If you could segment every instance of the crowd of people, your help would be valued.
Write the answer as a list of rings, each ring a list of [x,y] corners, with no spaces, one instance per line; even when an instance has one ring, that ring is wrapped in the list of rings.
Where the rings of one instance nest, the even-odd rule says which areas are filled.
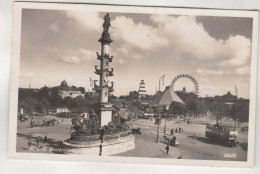
[[[173,135],[175,133],[179,133],[184,132],[183,128],[179,127],[180,128],[176,128],[174,132],[174,128],[171,129],[171,135]]]

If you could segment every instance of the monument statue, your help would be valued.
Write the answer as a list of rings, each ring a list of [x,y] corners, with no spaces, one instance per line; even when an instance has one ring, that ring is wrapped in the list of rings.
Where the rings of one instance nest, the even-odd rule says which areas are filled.
[[[104,15],[103,31],[103,32],[107,32],[108,34],[109,30],[109,27],[112,27],[110,23],[110,18],[108,12],[105,17]]]
[[[103,32],[101,37],[98,41],[104,44],[105,43],[111,43],[112,41],[110,37],[109,30],[110,27],[112,27],[110,22],[110,18],[108,12],[104,17],[103,28]]]
[[[109,77],[114,75],[114,69],[109,66],[109,63],[112,62],[113,56],[109,56],[110,44],[112,43],[112,39],[110,38],[109,29],[111,26],[109,14],[107,13],[104,17],[103,27],[103,31],[100,39],[98,40],[101,44],[101,54],[97,53],[97,59],[100,61],[99,70],[97,65],[95,65],[95,72],[99,77],[99,85],[95,83],[98,81],[94,79],[94,86],[93,90],[95,90],[99,97],[99,101],[89,112],[89,117],[85,117],[83,118],[79,116],[75,118],[72,118],[72,125],[71,130],[75,130],[71,134],[70,138],[64,141],[64,144],[69,147],[74,149],[74,153],[97,155],[96,147],[100,146],[104,146],[103,155],[109,155],[127,151],[128,150],[135,148],[134,140],[134,136],[131,135],[131,131],[129,131],[129,126],[125,119],[121,117],[118,112],[119,108],[116,108],[115,105],[108,100],[109,93],[114,92],[114,82],[111,82],[111,86],[109,86]]]

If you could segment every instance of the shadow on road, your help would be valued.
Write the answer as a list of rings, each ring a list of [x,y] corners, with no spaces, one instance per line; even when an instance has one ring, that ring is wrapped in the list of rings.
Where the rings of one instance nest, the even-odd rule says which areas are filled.
[[[230,145],[220,142],[214,141],[206,137],[199,137],[195,136],[197,137],[189,136],[188,137],[192,139],[197,140],[199,141],[207,144],[218,145],[226,147],[232,147]]]
[[[239,143],[239,145],[243,150],[247,151],[248,149],[248,143]]]
[[[67,154],[66,150],[62,150],[63,149],[67,149],[66,145],[64,145],[62,141],[55,141],[55,139],[49,138],[47,139],[47,143],[43,144],[44,146],[48,147],[49,151],[56,154]],[[30,135],[26,135],[21,133],[17,133],[18,138],[19,137],[22,137],[28,140],[36,141],[36,138],[40,136],[33,137],[35,136]],[[40,142],[43,143],[43,138],[42,136]],[[27,148],[22,148],[25,149]],[[59,150],[60,148],[61,150]],[[40,148],[40,145],[39,146]]]

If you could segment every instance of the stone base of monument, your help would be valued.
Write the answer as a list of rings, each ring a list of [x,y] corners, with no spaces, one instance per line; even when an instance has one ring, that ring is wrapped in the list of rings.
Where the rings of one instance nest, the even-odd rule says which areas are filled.
[[[135,137],[134,136],[130,134],[125,136],[119,136],[123,134],[119,133],[118,134],[108,135],[104,135],[102,146],[102,156],[107,156],[124,152],[135,148],[135,144],[134,141]],[[71,149],[70,152],[76,154],[83,154],[95,156],[99,156],[100,148],[101,141],[96,138],[100,136],[80,136],[79,134],[79,138],[84,140],[84,138],[90,140],[88,141],[80,141],[76,138],[69,139],[64,141],[64,144],[68,147],[66,148]]]

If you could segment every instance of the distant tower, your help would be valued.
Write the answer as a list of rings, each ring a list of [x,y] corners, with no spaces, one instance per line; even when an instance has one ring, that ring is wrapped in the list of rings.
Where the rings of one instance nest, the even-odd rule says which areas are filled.
[[[141,80],[139,87],[138,93],[139,97],[139,98],[144,97],[147,95],[146,92],[144,80]]]

